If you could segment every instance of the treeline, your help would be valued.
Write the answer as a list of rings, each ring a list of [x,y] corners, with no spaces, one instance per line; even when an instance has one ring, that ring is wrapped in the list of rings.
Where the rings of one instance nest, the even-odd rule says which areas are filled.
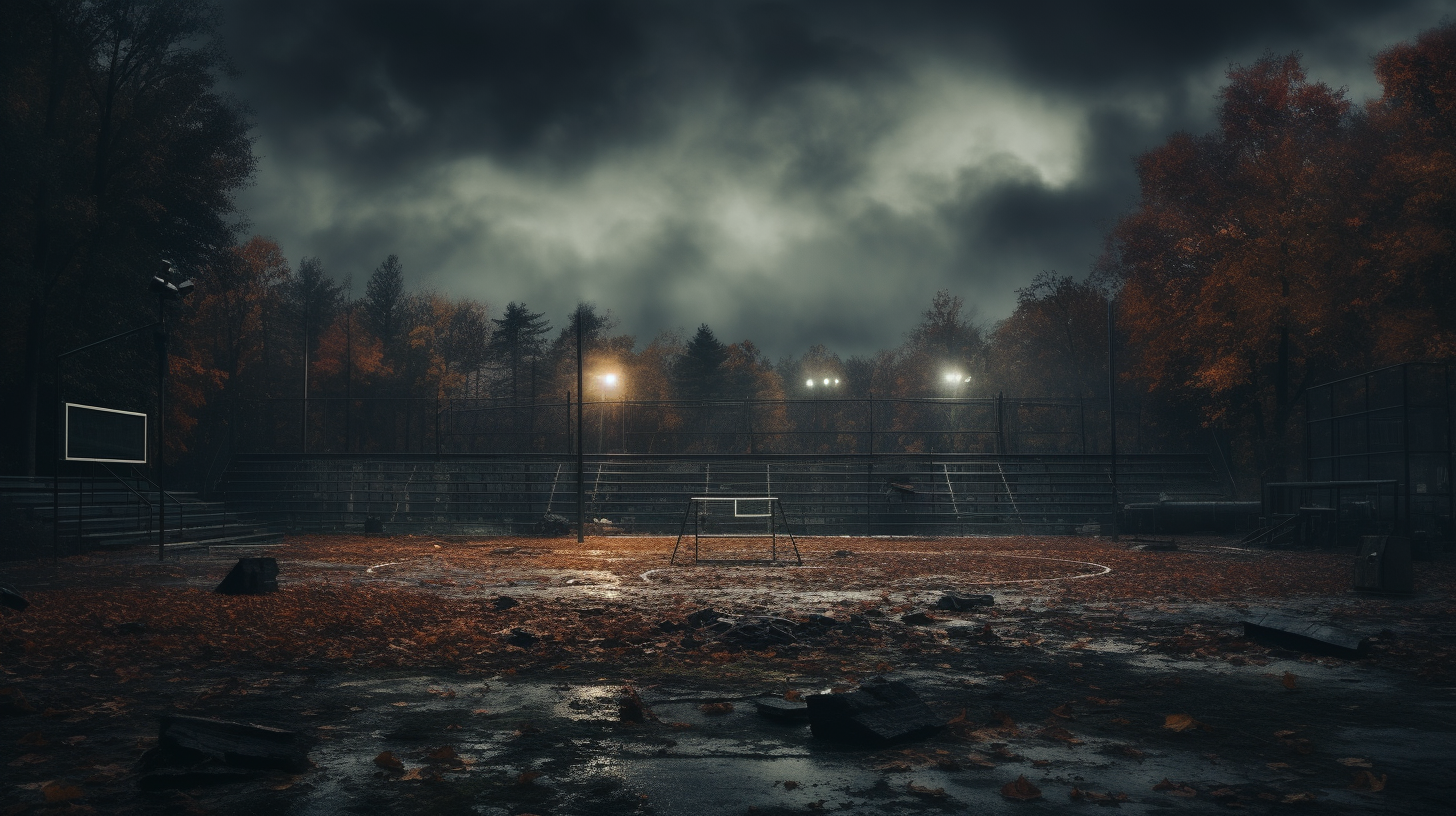
[[[1372,63],[1383,94],[1359,108],[1342,91],[1308,79],[1297,55],[1267,57],[1231,70],[1218,98],[1217,129],[1205,135],[1178,134],[1137,160],[1142,196],[1137,208],[1116,225],[1096,274],[1115,286],[1132,357],[1132,374],[1149,393],[1197,410],[1195,418],[1230,434],[1244,473],[1268,479],[1300,475],[1290,469],[1302,456],[1303,395],[1311,385],[1401,361],[1449,361],[1456,350],[1456,24],[1447,24],[1378,54]],[[1427,407],[1444,408],[1444,393]],[[1412,444],[1447,444],[1435,439]]]
[[[266,237],[248,237],[232,199],[254,169],[246,108],[215,87],[226,66],[207,4],[193,0],[137,4],[17,0],[0,32],[0,247],[0,392],[5,408],[0,469],[15,474],[48,471],[56,401],[66,399],[152,412],[155,405],[155,342],[151,329],[53,366],[56,354],[153,320],[158,304],[145,285],[165,256],[198,281],[195,295],[172,311],[168,458],[199,470],[242,406],[308,397],[471,399],[506,405],[560,403],[575,386],[577,322],[584,338],[587,398],[699,402],[828,398],[1050,397],[1098,405],[1107,400],[1108,301],[1117,315],[1119,413],[1133,413],[1144,450],[1229,449],[1250,493],[1259,480],[1292,475],[1300,459],[1302,396],[1311,384],[1403,360],[1449,360],[1456,338],[1456,27],[1448,24],[1379,54],[1373,64],[1384,93],[1362,107],[1304,74],[1297,54],[1233,68],[1218,98],[1217,129],[1205,135],[1179,134],[1136,160],[1142,198],[1111,230],[1104,254],[1087,276],[1045,272],[1020,292],[1014,313],[990,326],[952,292],[937,292],[899,346],[864,357],[842,357],[822,345],[773,361],[748,339],[722,338],[709,326],[643,338],[621,334],[610,312],[593,304],[550,316],[522,303],[492,304],[406,288],[404,261],[390,255],[372,269],[339,270],[316,258],[289,259]]]

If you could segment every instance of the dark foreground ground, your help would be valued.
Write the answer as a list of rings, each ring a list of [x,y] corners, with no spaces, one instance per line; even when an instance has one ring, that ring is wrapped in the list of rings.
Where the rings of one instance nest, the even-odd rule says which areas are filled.
[[[1176,552],[1144,552],[1097,538],[802,539],[803,567],[668,565],[673,539],[623,538],[489,540],[304,536],[267,551],[281,563],[279,593],[232,598],[210,592],[241,552],[130,553],[4,565],[0,573],[33,603],[23,614],[0,611],[0,813],[435,814],[689,814],[1059,812],[1112,807],[1124,812],[1456,813],[1456,568],[1449,562],[1419,564],[1414,597],[1380,598],[1349,592],[1349,555],[1247,551],[1219,539],[1184,539]],[[233,782],[154,789],[139,760],[156,741],[158,715],[173,711],[300,730],[313,741],[306,773],[262,772]],[[876,675],[910,682],[947,726],[937,737],[882,751],[824,743],[800,727],[757,717],[750,700],[849,689]],[[1368,657],[1348,661],[1264,646],[1243,639],[1238,621],[1265,609],[1301,615],[1375,637]],[[764,641],[687,627],[687,615],[703,608],[786,619],[794,640]],[[992,609],[901,617],[931,607],[946,592],[995,595]],[[622,721],[627,687],[651,709],[642,724]],[[496,609],[503,594],[520,604]]]

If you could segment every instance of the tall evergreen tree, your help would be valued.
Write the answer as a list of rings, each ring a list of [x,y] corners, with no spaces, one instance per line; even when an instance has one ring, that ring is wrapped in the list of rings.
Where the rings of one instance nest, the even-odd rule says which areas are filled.
[[[391,253],[371,274],[366,286],[364,304],[370,327],[387,347],[392,343],[400,329],[401,317],[405,299],[401,265],[397,255]]]
[[[496,359],[504,369],[504,379],[508,381],[512,404],[519,404],[523,370],[541,356],[545,345],[543,336],[552,328],[542,313],[532,313],[524,303],[510,302],[502,317],[491,321],[495,326],[487,350],[488,355]]]
[[[674,372],[678,393],[682,398],[694,400],[711,399],[720,396],[721,387],[721,369],[727,357],[727,349],[706,324],[702,324],[686,346],[682,356],[675,365]]]

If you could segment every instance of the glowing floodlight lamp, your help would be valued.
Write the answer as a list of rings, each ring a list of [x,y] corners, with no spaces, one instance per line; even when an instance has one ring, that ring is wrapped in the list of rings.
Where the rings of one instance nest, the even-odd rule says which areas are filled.
[[[608,373],[601,376],[601,379],[604,386],[609,388],[616,387],[618,383],[618,375],[615,373]]]

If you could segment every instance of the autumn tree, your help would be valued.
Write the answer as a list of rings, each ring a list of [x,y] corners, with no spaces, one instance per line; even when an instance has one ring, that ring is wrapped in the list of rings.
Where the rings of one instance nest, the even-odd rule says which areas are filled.
[[[1017,306],[1011,315],[994,326],[986,352],[984,391],[1015,396],[1067,397],[1086,400],[1107,395],[1106,288],[1096,279],[1079,280],[1051,272],[1042,272],[1026,287],[1017,290]]]
[[[1456,22],[1424,32],[1414,42],[1399,44],[1377,55],[1373,66],[1384,93],[1368,105],[1366,127],[1361,130],[1360,150],[1377,158],[1363,201],[1365,211],[1348,226],[1365,235],[1368,268],[1364,277],[1371,287],[1364,300],[1381,308],[1365,310],[1371,351],[1378,362],[1449,359],[1456,354]]]
[[[1260,472],[1280,469],[1298,438],[1288,432],[1303,390],[1333,370],[1340,351],[1356,342],[1347,330],[1364,297],[1354,233],[1346,227],[1363,164],[1352,152],[1350,107],[1342,92],[1308,80],[1296,54],[1232,68],[1221,92],[1217,131],[1202,137],[1181,133],[1136,161],[1142,196],[1136,209],[1115,226],[1102,268],[1123,281],[1119,304],[1132,345],[1139,350],[1134,370],[1155,389],[1182,390],[1206,405],[1206,418],[1246,428]]]
[[[134,325],[156,309],[144,283],[163,253],[189,271],[217,262],[233,243],[234,193],[250,178],[254,165],[245,109],[215,87],[228,65],[216,33],[214,8],[200,0],[169,0],[145,3],[88,3],[65,0],[18,0],[7,5],[0,40],[0,176],[0,280],[9,295],[0,306],[0,321],[19,330],[5,336],[0,381],[9,426],[20,428],[7,452],[16,469],[35,474],[41,384],[50,354]]]

